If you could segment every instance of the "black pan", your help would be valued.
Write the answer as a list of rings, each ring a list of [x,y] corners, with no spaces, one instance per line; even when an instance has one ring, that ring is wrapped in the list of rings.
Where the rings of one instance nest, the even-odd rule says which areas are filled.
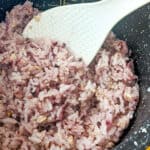
[[[140,92],[140,102],[139,102],[137,110],[133,119],[130,124],[130,126],[126,130],[120,141],[114,149],[115,150],[142,150],[146,149],[146,147],[150,146],[150,92],[147,91],[148,87],[150,87],[150,3],[145,6],[139,9],[119,22],[113,29],[114,32],[117,36],[119,38],[126,41],[130,49],[132,49],[132,58],[134,59],[135,67],[135,71],[139,78]],[[33,2],[34,6],[40,9],[41,10],[43,10],[60,5],[66,4],[70,4],[82,2],[91,2],[95,0],[30,0]],[[0,21],[1,21],[5,18],[5,14],[7,10],[8,11],[14,6],[20,3],[22,3],[26,0],[0,0]]]

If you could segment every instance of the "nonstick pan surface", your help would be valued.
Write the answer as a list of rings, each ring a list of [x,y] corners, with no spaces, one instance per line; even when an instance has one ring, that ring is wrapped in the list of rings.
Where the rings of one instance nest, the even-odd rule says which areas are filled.
[[[134,117],[130,124],[130,126],[126,130],[120,141],[114,149],[115,150],[142,150],[146,149],[146,147],[150,146],[150,87],[150,32],[150,3],[145,6],[139,9],[119,22],[113,29],[113,31],[116,35],[119,38],[126,41],[129,47],[132,51],[132,58],[134,59],[135,67],[135,71],[139,78],[140,92],[140,101]],[[34,6],[40,9],[40,10],[44,10],[50,8],[55,7],[59,5],[71,4],[83,2],[92,2],[95,0],[30,0],[33,2]],[[0,21],[4,21],[6,11],[8,11],[14,6],[25,2],[25,0],[0,0]]]

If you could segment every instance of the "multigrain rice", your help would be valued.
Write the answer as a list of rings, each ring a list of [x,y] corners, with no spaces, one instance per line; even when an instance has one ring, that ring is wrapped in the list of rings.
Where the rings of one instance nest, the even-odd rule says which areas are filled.
[[[0,149],[5,150],[69,150],[106,150],[112,147],[118,141],[124,130],[128,125],[133,116],[139,97],[137,81],[137,77],[134,73],[133,63],[129,56],[130,53],[125,42],[118,39],[111,33],[100,50],[94,61],[90,67],[86,66],[82,60],[74,57],[67,48],[66,44],[48,39],[32,40],[22,38],[22,32],[25,26],[33,16],[37,14],[38,10],[33,8],[31,2],[27,2],[23,5],[15,6],[7,15],[5,21],[0,24]]]

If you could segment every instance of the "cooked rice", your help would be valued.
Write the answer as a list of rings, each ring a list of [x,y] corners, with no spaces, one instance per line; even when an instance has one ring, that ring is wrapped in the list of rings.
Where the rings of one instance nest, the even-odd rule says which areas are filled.
[[[66,44],[47,39],[33,41],[28,39],[24,39],[21,34],[25,26],[33,16],[37,14],[38,10],[33,8],[31,2],[27,2],[23,5],[15,6],[10,13],[7,13],[6,20],[0,24],[0,111],[0,149],[7,150],[65,150],[69,149],[88,150],[106,150],[112,147],[118,141],[124,130],[128,125],[130,120],[133,116],[139,97],[138,86],[136,81],[138,77],[134,74],[133,67],[133,63],[129,56],[129,52],[126,43],[118,39],[111,33],[96,57],[91,67],[86,66],[82,60],[74,57],[67,48]]]

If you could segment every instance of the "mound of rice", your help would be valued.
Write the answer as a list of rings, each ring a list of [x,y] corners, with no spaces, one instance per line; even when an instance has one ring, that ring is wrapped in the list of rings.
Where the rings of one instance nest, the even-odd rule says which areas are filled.
[[[6,20],[0,24],[0,149],[5,150],[92,150],[106,150],[112,147],[118,141],[124,130],[128,125],[130,120],[133,116],[139,97],[137,78],[134,73],[133,63],[129,56],[130,53],[125,42],[117,39],[112,33],[109,36],[90,67],[86,66],[82,60],[74,57],[68,49],[65,43],[57,43],[59,42],[47,39],[33,41],[22,37],[22,32],[25,26],[33,16],[37,14],[38,10],[33,8],[31,2],[26,2],[23,6],[19,5],[13,8],[10,13],[7,13]]]

